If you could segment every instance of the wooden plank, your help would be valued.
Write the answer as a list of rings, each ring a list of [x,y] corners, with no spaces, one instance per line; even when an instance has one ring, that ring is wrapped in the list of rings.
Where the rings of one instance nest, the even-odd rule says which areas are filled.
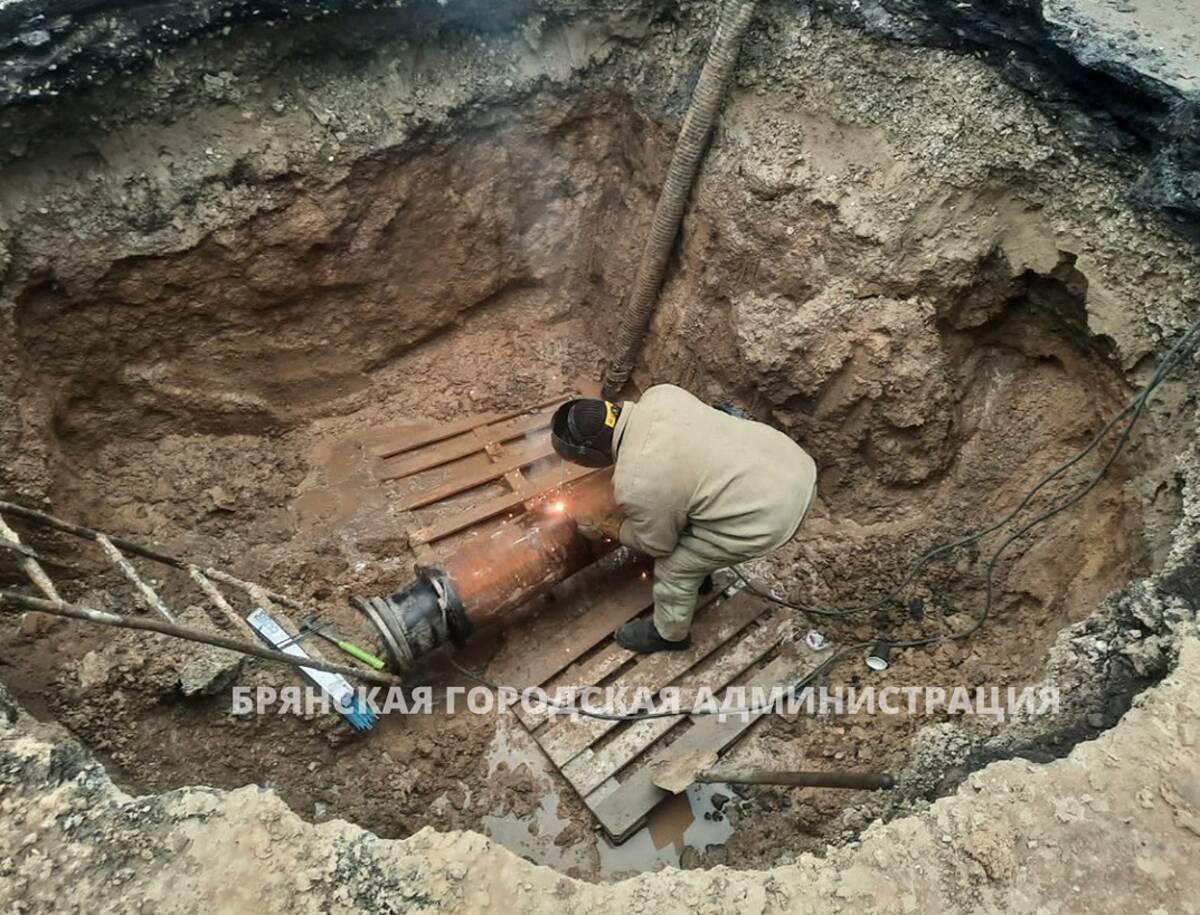
[[[373,454],[373,448],[383,443],[398,439],[407,441],[410,436],[424,435],[440,426],[436,420],[424,419],[412,421],[399,421],[370,427],[355,436],[361,443],[367,453]]]
[[[521,651],[513,663],[505,666],[502,659],[490,666],[488,672],[490,678],[521,689],[544,684],[603,639],[607,638],[617,626],[632,618],[652,604],[652,582],[641,577],[641,570],[636,567],[628,567],[614,573],[605,594],[577,618],[562,620],[556,636],[539,646],[536,651]]]
[[[662,652],[646,657],[612,685],[626,687],[631,690],[644,689],[657,690],[669,684],[699,661],[733,637],[765,610],[768,604],[760,599],[743,594],[732,598],[695,621],[692,630],[692,647],[686,651]],[[561,767],[587,748],[591,743],[616,726],[619,722],[585,717],[577,721],[566,720],[559,722],[537,737],[539,743],[555,765]]]
[[[451,422],[434,426],[425,432],[412,437],[372,446],[370,450],[373,455],[383,460],[405,454],[425,446],[439,443],[471,431],[477,426],[497,422],[505,418],[503,414],[495,413],[487,413],[465,417]]]
[[[670,794],[653,784],[653,764],[692,750],[721,751],[744,733],[762,715],[728,717],[722,722],[716,714],[702,718],[671,744],[653,751],[646,764],[617,789],[601,796],[599,790],[593,803],[591,794],[585,801],[606,831],[618,844],[638,828],[650,810]],[[825,657],[799,648],[797,653],[785,653],[749,678],[746,685],[767,688],[791,685],[799,680]]]
[[[476,468],[442,485],[411,495],[399,503],[399,510],[409,510],[429,505],[501,478],[508,472],[549,457],[555,454],[548,435],[512,454],[483,468]]]
[[[565,673],[563,678],[547,685],[548,694],[560,689],[594,685],[616,671],[636,655],[612,641],[598,652],[580,664]],[[541,725],[549,718],[549,713],[529,712],[517,705],[516,709],[519,718],[531,732]],[[636,610],[629,618],[640,612]]]
[[[373,446],[370,451],[377,457],[384,459],[412,451],[423,446],[438,443],[470,431],[477,427],[497,423],[542,408],[563,403],[574,395],[567,393],[561,393],[553,397],[523,408],[504,412],[479,414],[436,426],[424,433],[411,438]]]
[[[432,543],[510,511],[522,510],[526,501],[533,497],[528,493],[507,493],[481,503],[462,512],[409,532],[410,541],[415,544]],[[566,483],[595,472],[597,468],[590,468],[564,462],[564,471],[561,478],[561,483]],[[556,479],[553,489],[560,485],[560,481]],[[549,489],[543,489],[537,492],[545,492]]]
[[[597,802],[612,793],[620,789],[620,783],[611,778],[607,780],[592,793],[591,797]]]
[[[660,737],[680,722],[678,718],[658,718],[634,723],[601,749],[578,756],[560,770],[581,796],[585,797],[643,752]],[[721,689],[763,657],[777,645],[793,623],[790,619],[784,618],[756,629],[720,655],[707,670],[691,672],[677,684],[682,693],[680,701],[683,708],[692,707],[696,700],[688,694],[703,686],[714,691]]]
[[[551,693],[558,689],[581,688],[598,684],[637,655],[612,641],[586,660],[566,670],[545,685],[547,692]],[[530,712],[518,707],[518,717],[532,731],[542,724],[550,715],[544,713]],[[697,626],[707,626],[707,610],[720,598],[718,593],[703,598],[697,610]],[[652,602],[652,581],[645,581],[646,595],[642,608],[648,607]],[[635,611],[626,618],[632,618],[639,611]]]
[[[472,429],[423,452],[413,455],[402,461],[396,461],[402,454],[395,455],[390,459],[386,459],[381,469],[387,475],[384,479],[398,479],[440,466],[482,451],[489,442],[502,443],[542,429],[548,425],[552,412],[548,411],[529,416],[524,416],[496,425]]]

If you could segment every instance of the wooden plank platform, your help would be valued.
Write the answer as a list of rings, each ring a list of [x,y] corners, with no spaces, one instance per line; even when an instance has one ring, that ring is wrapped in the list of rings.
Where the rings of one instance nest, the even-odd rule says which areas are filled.
[[[649,748],[661,737],[681,722],[679,718],[657,718],[631,724],[616,738],[597,750],[588,749],[574,758],[562,768],[562,774],[585,799],[630,761]],[[694,704],[696,691],[701,687],[717,690],[724,687],[772,650],[791,626],[791,622],[785,619],[757,627],[738,642],[732,650],[725,652],[703,673],[693,672],[679,681],[682,705]]]
[[[510,493],[487,500],[457,514],[414,530],[409,533],[410,542],[417,544],[432,543],[509,512],[521,510],[531,495],[526,491]],[[559,485],[581,478],[591,473],[597,472],[595,468],[590,468],[579,465],[567,465],[557,479]]]
[[[473,416],[440,425],[422,424],[413,427],[406,437],[384,433],[374,436],[379,442],[368,449],[375,458],[373,476],[382,482],[405,487],[394,504],[402,513],[428,509],[433,515],[417,522],[408,531],[409,542],[423,562],[436,556],[431,545],[494,521],[502,515],[522,512],[550,491],[597,470],[563,462],[553,451],[548,429],[555,408],[572,395],[561,394],[524,409]],[[494,492],[498,482],[509,491],[499,495]]]
[[[382,479],[400,479],[426,470],[435,468],[486,450],[488,443],[503,443],[538,431],[548,427],[553,411],[543,411],[538,413],[522,415],[513,419],[493,425],[473,428],[465,434],[454,437],[430,448],[421,449],[415,453],[406,452],[384,459],[386,474]]]
[[[761,671],[755,668],[776,651],[792,623],[788,615],[748,593],[710,596],[697,614],[689,650],[640,657],[618,646],[610,635],[617,626],[651,609],[653,601],[647,563],[636,568],[590,569],[555,589],[555,599],[538,604],[519,629],[509,632],[487,672],[492,681],[519,688],[612,686],[654,692],[678,686],[687,705],[701,688],[716,692],[735,682],[779,686],[799,679],[815,657],[804,648],[789,648]],[[399,433],[380,434],[373,449],[376,479],[404,488],[394,497],[397,509],[418,513],[408,539],[422,561],[429,562],[462,538],[485,534],[502,516],[524,511],[559,486],[596,471],[563,462],[553,452],[546,427],[562,395],[527,409],[469,417],[449,424],[418,426],[402,438]],[[720,751],[738,739],[754,721],[674,718],[622,722],[583,717],[572,719],[532,713],[518,704],[512,710],[614,841],[626,839],[666,794],[653,786],[647,762],[693,747]],[[497,483],[509,491],[497,495]]]
[[[615,628],[650,607],[653,601],[651,580],[643,578],[639,567],[628,567],[615,572],[606,583],[606,592],[577,617],[565,620],[566,612],[554,613],[543,627],[549,632],[537,632],[537,621],[512,638],[517,647],[510,657],[504,657],[505,648],[488,669],[489,678],[512,684],[541,685],[572,664],[584,653],[607,638]],[[531,718],[526,723],[532,727],[541,722]],[[613,642],[610,647],[620,650]]]
[[[628,601],[624,609],[613,613],[613,618],[620,617],[617,622],[606,630],[595,632],[596,626],[573,626],[567,634],[573,637],[577,653],[584,653],[584,649],[600,646],[584,660],[562,670],[542,684],[547,691],[571,688],[578,689],[598,684],[638,657],[608,637],[617,626],[652,606],[652,583],[646,580],[644,595],[631,601],[618,591],[606,596],[615,602]],[[518,707],[518,714],[524,724],[531,729],[538,728],[548,717],[531,710],[527,711]],[[720,596],[714,595],[703,599],[697,614],[697,627],[709,626],[703,609]]]
[[[692,750],[723,751],[762,716],[731,716],[722,721],[715,715],[704,717],[693,723],[670,745],[657,747],[648,754],[643,766],[614,790],[600,790],[583,799],[609,835],[617,844],[632,835],[640,826],[649,812],[670,794],[653,784],[653,764]],[[821,657],[800,647],[782,654],[767,666],[751,675],[745,685],[767,688],[790,685],[801,678],[820,662]]]
[[[504,457],[488,466],[461,472],[448,482],[401,500],[397,507],[402,511],[429,505],[504,477],[506,473],[550,457],[555,454],[548,435],[542,435],[519,448],[506,453]],[[380,479],[389,480],[395,478],[386,474]]]
[[[787,653],[758,672],[753,668],[774,651],[795,623],[789,615],[744,592],[726,600],[716,599],[698,612],[693,631],[693,646],[687,651],[638,657],[609,639],[594,640],[601,630],[609,631],[614,620],[635,615],[641,607],[649,605],[649,594],[617,589],[605,610],[604,625],[579,632],[569,653],[581,660],[565,666],[556,652],[527,668],[528,680],[509,679],[510,686],[543,686],[550,694],[558,687],[612,686],[633,691],[642,687],[655,693],[667,686],[679,687],[684,704],[694,701],[696,690],[705,688],[716,693],[733,682],[743,680],[749,685],[782,685],[800,678],[816,657],[802,647],[800,660]],[[663,757],[665,742],[677,737],[681,749],[704,747],[720,752],[734,742],[754,721],[731,718],[717,727],[715,717],[692,721],[675,717],[623,723],[584,717],[568,719],[531,714],[516,706],[513,711],[615,842],[628,838],[666,793],[654,787],[644,763]]]
[[[746,595],[739,595],[721,606],[718,611],[698,615],[693,627],[691,648],[686,651],[658,653],[642,657],[616,684],[631,690],[648,689],[656,692],[671,683],[737,634],[766,609],[764,602]],[[618,725],[618,721],[584,718],[575,721],[566,720],[555,723],[537,736],[537,740],[555,765],[562,767]]]
[[[505,412],[480,414],[433,426],[425,430],[387,441],[373,446],[371,450],[376,457],[385,459],[416,450],[423,447],[439,443],[471,431],[477,428],[487,426],[551,405],[558,405],[575,395],[564,393],[544,400],[531,406]]]

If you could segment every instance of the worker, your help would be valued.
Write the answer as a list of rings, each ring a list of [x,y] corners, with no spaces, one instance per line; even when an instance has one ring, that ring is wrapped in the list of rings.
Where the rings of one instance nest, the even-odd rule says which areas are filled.
[[[680,387],[667,384],[650,387],[639,401],[620,404],[598,399],[575,399],[558,408],[552,419],[552,444],[559,455],[572,462],[597,467],[614,464],[613,487],[619,514],[579,523],[586,533],[608,537],[654,559],[653,618],[628,622],[614,632],[615,640],[628,650],[640,653],[687,649],[698,595],[715,570],[772,552],[794,537],[817,492],[815,461],[782,431],[707,405]]]

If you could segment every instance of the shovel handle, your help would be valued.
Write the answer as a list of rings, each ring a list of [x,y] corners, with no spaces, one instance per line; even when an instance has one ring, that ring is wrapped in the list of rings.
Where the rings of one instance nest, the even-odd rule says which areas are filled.
[[[894,776],[886,773],[868,773],[801,771],[782,771],[724,768],[710,768],[699,773],[695,778],[695,782],[717,783],[790,785],[791,786],[875,790],[892,788],[895,784]]]

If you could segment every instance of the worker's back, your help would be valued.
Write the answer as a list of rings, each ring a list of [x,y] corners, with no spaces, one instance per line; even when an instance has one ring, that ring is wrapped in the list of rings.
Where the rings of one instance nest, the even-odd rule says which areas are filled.
[[[614,487],[617,501],[632,519],[652,518],[659,525],[669,518],[677,536],[689,525],[694,536],[728,552],[758,554],[777,547],[791,537],[812,500],[816,484],[816,466],[810,456],[784,433],[758,422],[737,418],[701,402],[688,392],[671,384],[651,387],[638,402],[625,404],[614,433],[615,468]]]

